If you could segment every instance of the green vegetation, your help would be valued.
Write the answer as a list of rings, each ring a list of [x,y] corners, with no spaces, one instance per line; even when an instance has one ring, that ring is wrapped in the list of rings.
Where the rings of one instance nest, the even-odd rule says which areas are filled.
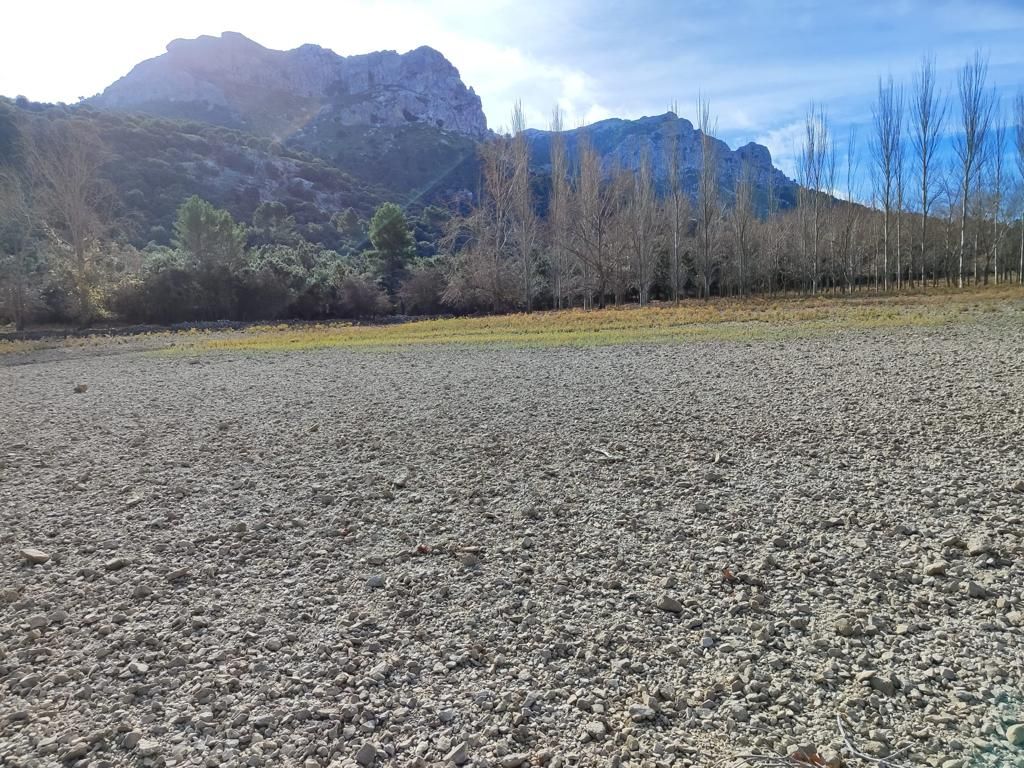
[[[174,248],[150,247],[143,252],[140,273],[119,283],[110,306],[119,316],[147,323],[163,323],[225,319],[248,320],[294,317],[306,319],[377,316],[391,311],[390,301],[369,273],[376,259],[373,251],[354,257],[321,248],[296,236],[290,219],[274,204],[259,207],[251,230],[236,223],[230,214],[195,196],[181,205],[174,228]],[[253,233],[258,246],[246,247],[248,233]],[[411,243],[411,234],[404,228],[405,238]]]
[[[391,296],[396,294],[405,275],[408,264],[414,253],[414,242],[402,209],[393,203],[384,203],[375,213],[370,223],[369,236],[374,249],[369,255],[374,263],[374,267],[380,282]]]
[[[0,323],[84,326],[96,323],[172,323],[198,320],[363,317],[390,313],[406,305],[437,311],[441,271],[431,265],[449,214],[441,208],[419,207],[410,219],[396,204],[386,208],[373,247],[370,220],[385,194],[300,151],[227,128],[75,107],[52,106],[0,100]],[[69,164],[41,160],[71,158],[88,173],[73,175]],[[415,281],[403,291],[406,277]]]

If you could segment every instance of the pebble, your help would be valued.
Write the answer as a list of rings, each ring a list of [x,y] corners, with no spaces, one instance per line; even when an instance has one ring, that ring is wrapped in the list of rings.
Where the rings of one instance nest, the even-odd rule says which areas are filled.
[[[851,637],[858,633],[857,631],[855,622],[847,618],[841,618],[835,622],[834,628],[837,634],[843,637]]]
[[[79,743],[72,746],[60,755],[63,762],[70,762],[81,759],[87,755],[90,749],[89,743]]]
[[[39,565],[44,564],[50,560],[50,555],[36,548],[27,548],[20,550],[20,555],[28,564],[35,565]]]
[[[367,586],[372,589],[380,589],[385,587],[385,577],[381,575],[377,574],[369,577],[366,582]]]
[[[160,744],[157,742],[152,740],[142,739],[137,743],[136,750],[137,754],[141,757],[150,757],[158,754],[161,750]]]
[[[983,586],[974,581],[969,581],[966,590],[969,597],[982,599],[989,597],[989,591]]]
[[[467,742],[463,741],[451,748],[445,757],[445,761],[457,765],[462,765],[469,761],[468,752],[468,747]]]
[[[639,704],[634,704],[629,707],[629,717],[635,722],[640,722],[654,719],[656,715],[655,710],[647,706]]]
[[[369,742],[365,742],[355,754],[355,761],[361,766],[365,767],[370,766],[376,761],[377,751],[375,745]]]
[[[1024,747],[1024,723],[1017,723],[1008,727],[1006,731],[1006,738],[1010,745],[1017,747]]]
[[[669,595],[665,594],[660,597],[656,604],[659,609],[667,612],[676,613],[681,613],[685,608],[679,600]]]
[[[872,675],[868,681],[871,688],[889,697],[896,695],[896,685],[890,680],[878,675]]]

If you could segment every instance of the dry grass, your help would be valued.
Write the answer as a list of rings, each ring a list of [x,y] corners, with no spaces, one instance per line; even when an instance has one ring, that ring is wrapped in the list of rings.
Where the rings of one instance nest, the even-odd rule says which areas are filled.
[[[150,334],[139,337],[102,337],[46,341],[0,342],[0,354],[56,347],[83,348],[114,344],[146,348],[166,348],[186,352],[216,351],[280,351],[331,348],[379,348],[432,344],[535,346],[575,346],[709,340],[745,342],[814,336],[845,330],[940,326],[947,323],[972,321],[983,315],[1003,314],[1024,325],[1024,291],[1015,285],[958,291],[944,290],[894,295],[867,294],[839,297],[717,299],[707,301],[687,300],[677,307],[665,305],[584,311],[578,310],[420,321],[390,325],[354,325],[346,322],[294,326],[255,326],[243,331],[197,331]]]
[[[498,316],[419,321],[385,326],[362,326],[346,324],[254,327],[243,332],[220,334],[201,343],[201,348],[213,350],[260,351],[304,350],[336,347],[353,348],[382,348],[411,345],[440,344],[535,346],[578,346],[628,343],[713,340],[741,342],[813,336],[842,330],[934,326],[967,320],[977,314],[1008,311],[1020,318],[1024,300],[1024,290],[995,289],[913,295],[830,298],[740,299],[684,302],[681,306],[633,307],[590,311],[572,310]]]

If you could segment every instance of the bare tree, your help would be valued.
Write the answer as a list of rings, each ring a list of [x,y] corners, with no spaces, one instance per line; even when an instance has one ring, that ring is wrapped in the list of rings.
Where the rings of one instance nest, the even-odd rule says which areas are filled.
[[[934,60],[927,57],[922,60],[921,68],[914,78],[910,103],[911,141],[917,167],[921,205],[921,261],[920,266],[921,286],[925,284],[927,264],[927,231],[934,180],[931,173],[935,155],[939,148],[946,111],[946,102],[936,84]]]
[[[456,256],[443,298],[446,303],[467,308],[488,307],[494,313],[514,306],[516,278],[512,266],[516,256],[515,199],[516,161],[512,139],[507,136],[499,135],[479,147],[481,186],[476,207],[468,216],[452,218],[442,247]]]
[[[751,259],[751,250],[753,245],[755,216],[753,198],[753,184],[750,164],[744,161],[736,183],[735,202],[731,217],[732,242],[734,255],[737,262],[737,280],[739,293],[746,295],[748,287],[748,275]]]
[[[90,321],[95,310],[92,293],[97,276],[95,268],[99,241],[105,229],[105,215],[110,199],[108,187],[99,175],[107,156],[105,147],[92,127],[86,123],[74,120],[39,121],[28,135],[27,148],[28,167],[38,193],[39,203],[45,220],[51,229],[71,250],[72,271],[77,293],[79,318],[84,322]]]
[[[570,226],[569,248],[583,268],[584,307],[591,307],[593,295],[597,297],[599,306],[604,306],[612,276],[615,248],[613,228],[619,200],[613,184],[608,183],[604,176],[601,159],[584,132],[580,139],[578,151],[579,168],[573,191],[573,214]]]
[[[810,279],[811,291],[817,291],[820,283],[822,268],[820,254],[820,247],[824,205],[834,183],[835,166],[827,115],[824,109],[817,107],[812,103],[805,118],[805,137],[798,160],[798,177],[800,184],[799,210],[802,231],[804,266]]]
[[[992,182],[991,196],[992,208],[992,233],[991,256],[993,279],[995,283],[999,284],[999,250],[1002,238],[1001,221],[1003,203],[1004,181],[1004,157],[1006,149],[1006,128],[1002,117],[998,98],[994,102],[993,111],[996,119],[991,150]],[[989,270],[986,266],[985,278],[987,282]]]
[[[785,235],[784,219],[779,213],[779,200],[774,180],[771,176],[768,181],[767,196],[767,215],[764,228],[765,232],[766,244],[764,250],[767,291],[771,296],[778,288],[781,280]]]
[[[903,279],[902,250],[903,216],[905,208],[905,196],[906,176],[904,144],[903,139],[902,110],[900,116],[900,131],[897,139],[894,158],[895,209],[896,234],[895,252],[896,258],[896,289],[901,290]]]
[[[638,290],[640,306],[648,304],[650,292],[655,277],[658,232],[657,201],[653,178],[651,152],[649,147],[644,147],[641,152],[639,168],[633,176],[632,192],[629,202],[629,211],[631,242],[631,253],[633,264],[633,280]]]
[[[963,287],[965,249],[969,199],[978,169],[991,119],[992,101],[986,90],[988,60],[976,51],[972,60],[964,65],[958,75],[958,91],[961,113],[961,132],[954,137],[954,150],[960,166],[960,203],[961,207],[958,273],[958,287]]]
[[[858,160],[856,150],[856,127],[851,127],[848,136],[845,157],[845,191],[846,203],[839,208],[839,229],[838,238],[839,260],[846,291],[851,293],[854,279],[858,276],[854,262],[855,240],[860,216],[861,206],[857,205],[855,186],[858,173]]]
[[[447,231],[441,242],[441,249],[454,255],[445,277],[446,283],[441,300],[446,304],[468,310],[487,309],[495,313],[514,307],[518,294],[518,283],[507,252],[508,233],[507,222],[503,225],[500,218],[500,210],[491,199],[485,200],[466,216],[453,217],[449,222]],[[482,154],[495,147],[491,144]]]
[[[1024,189],[1024,92],[1018,92],[1015,101],[1014,119],[1016,156],[1018,170],[1020,177],[1019,181]],[[1024,285],[1024,196],[1022,194],[1020,218],[1020,259],[1018,273],[1018,282]]]
[[[697,101],[697,115],[700,133],[701,147],[701,162],[698,181],[698,215],[697,226],[700,254],[700,275],[703,297],[708,298],[716,267],[718,243],[717,239],[722,210],[721,206],[718,175],[719,163],[717,141],[713,136],[717,129],[717,123],[711,123],[710,102],[701,94]]]
[[[550,268],[551,287],[555,309],[562,308],[564,298],[567,294],[567,278],[570,272],[569,253],[567,248],[569,211],[569,188],[568,163],[563,130],[563,123],[561,110],[557,105],[553,111],[551,125],[551,189],[548,213],[548,223],[550,235]]]
[[[895,199],[897,171],[901,149],[903,106],[902,89],[896,86],[890,74],[886,83],[879,79],[877,101],[873,110],[874,140],[872,147],[875,166],[878,197],[883,209],[883,252],[882,279],[883,289],[888,289],[889,267],[890,220]]]
[[[669,239],[669,271],[671,295],[674,302],[678,304],[686,279],[682,256],[684,242],[690,219],[690,200],[683,190],[681,182],[681,161],[679,137],[679,123],[677,115],[677,107],[673,105],[672,111],[673,119],[666,121],[665,153],[668,187],[665,206],[667,214]]]
[[[510,178],[512,203],[511,212],[513,237],[518,257],[522,284],[522,302],[527,312],[532,311],[534,287],[536,276],[535,264],[538,228],[538,221],[533,201],[529,167],[529,150],[525,136],[526,124],[521,102],[517,101],[514,106],[512,114],[512,137],[511,153],[512,173]]]

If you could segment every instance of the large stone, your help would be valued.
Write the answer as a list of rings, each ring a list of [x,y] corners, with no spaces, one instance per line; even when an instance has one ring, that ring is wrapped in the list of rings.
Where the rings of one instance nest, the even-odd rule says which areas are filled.
[[[38,565],[46,563],[50,560],[50,555],[38,549],[32,548],[25,548],[20,551],[20,555],[29,565]]]
[[[160,743],[151,740],[143,739],[138,742],[136,749],[138,755],[142,757],[149,757],[157,755],[160,751]]]
[[[656,715],[655,710],[650,707],[640,704],[634,704],[629,707],[629,714],[631,719],[635,722],[640,722],[654,719]]]
[[[457,744],[449,751],[445,757],[445,760],[456,765],[461,765],[468,762],[468,744],[464,741]]]
[[[355,759],[358,764],[365,767],[370,766],[376,761],[376,748],[371,742],[365,742],[356,753]]]
[[[664,611],[672,613],[681,613],[684,608],[682,604],[678,599],[666,594],[666,595],[661,596],[657,602],[657,607]]]
[[[1006,735],[1007,740],[1013,747],[1024,747],[1024,723],[1017,723],[1007,728]]]
[[[969,581],[966,590],[968,596],[972,598],[983,599],[989,596],[989,591],[983,586],[974,581]]]

